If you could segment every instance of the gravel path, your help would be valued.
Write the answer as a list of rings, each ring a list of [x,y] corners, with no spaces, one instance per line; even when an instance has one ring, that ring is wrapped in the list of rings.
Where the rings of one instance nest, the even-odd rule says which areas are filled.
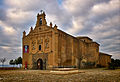
[[[120,69],[115,70],[111,70],[95,69],[87,69],[83,70],[83,69],[81,70],[77,70],[79,71],[78,73],[68,74],[58,74],[52,73],[48,70],[40,71],[42,70],[0,70],[0,82],[120,82]]]

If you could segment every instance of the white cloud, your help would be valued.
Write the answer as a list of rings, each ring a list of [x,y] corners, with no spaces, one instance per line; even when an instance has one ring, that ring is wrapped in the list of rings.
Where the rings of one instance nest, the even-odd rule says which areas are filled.
[[[116,16],[111,17],[113,18],[108,18],[105,20],[103,20],[101,24],[96,25],[93,29],[97,31],[100,31],[105,30],[118,28],[120,25],[119,21],[120,23],[120,16],[118,15]],[[111,28],[112,27],[114,28]]]
[[[78,32],[83,29],[84,25],[82,24],[84,24],[84,20],[80,17],[76,18],[73,18],[72,23],[72,27],[70,29],[69,27],[67,31],[72,34],[74,34]]]
[[[10,35],[15,35],[16,31],[13,27],[7,25],[1,21],[0,20],[0,25],[3,30],[5,33],[5,34]]]
[[[73,14],[78,15],[79,13],[79,16],[84,14],[88,14],[87,13],[90,8],[94,3],[96,1],[88,0],[73,0],[75,1],[71,0],[65,0],[64,3],[64,8],[73,15]]]
[[[9,50],[11,48],[7,46],[0,46],[2,48],[5,50]]]
[[[38,8],[40,5],[41,7],[41,5],[40,1],[45,2],[45,0],[34,0],[34,2],[31,0],[5,0],[5,4],[13,8],[15,8],[25,10],[31,10],[36,7]]]
[[[120,59],[120,54],[116,53],[112,53],[110,54],[114,54],[116,55],[112,55],[112,58],[116,59]]]
[[[8,21],[13,23],[17,23],[21,24],[26,22],[32,19],[33,17],[31,16],[35,16],[32,14],[36,14],[34,12],[30,11],[22,11],[21,9],[11,8],[13,9],[8,9],[7,12],[7,16],[9,20]]]
[[[98,15],[103,15],[104,14],[111,13],[119,9],[120,7],[119,3],[120,5],[120,1],[118,0],[110,0],[110,2],[108,3],[104,3],[106,2],[98,4],[97,4],[93,6],[92,11],[94,13]]]
[[[40,11],[41,9],[46,10],[48,10],[50,12],[51,11],[52,12],[56,12],[56,10],[57,10],[59,6],[58,5],[57,0],[33,0],[35,1],[29,0],[5,0],[5,4],[11,8],[22,9],[24,11]],[[52,11],[48,9],[50,9],[54,10]]]
[[[115,35],[120,35],[120,31],[119,33],[120,29],[119,26],[120,28],[120,22],[119,24],[120,20],[120,16],[113,16],[112,18],[108,18],[108,19],[103,21],[99,24],[93,27],[93,31],[92,36],[94,36],[94,38],[99,38],[100,39],[101,37],[101,39],[106,37]],[[98,36],[99,36],[100,37],[98,37]],[[111,37],[111,38],[112,38],[113,37]]]

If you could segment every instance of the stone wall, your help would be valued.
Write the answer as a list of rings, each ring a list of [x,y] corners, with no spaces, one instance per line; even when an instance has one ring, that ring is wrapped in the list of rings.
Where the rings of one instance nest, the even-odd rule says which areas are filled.
[[[100,51],[99,58],[99,64],[102,66],[107,67],[109,62],[110,64],[111,62],[111,55],[105,54],[107,53],[101,53]]]
[[[59,53],[58,51],[59,66],[71,66],[72,64],[72,46],[73,42],[72,37],[63,32],[59,30],[58,43],[58,49]]]

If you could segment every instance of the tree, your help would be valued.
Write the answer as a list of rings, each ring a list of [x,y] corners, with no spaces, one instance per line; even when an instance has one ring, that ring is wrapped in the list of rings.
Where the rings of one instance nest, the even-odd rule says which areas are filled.
[[[120,60],[119,59],[115,59],[117,60],[114,60],[115,64],[116,67],[120,67]]]
[[[18,59],[14,59],[16,60],[14,61],[17,66],[19,62],[18,63]]]
[[[6,62],[6,58],[1,58],[0,61],[2,64],[2,66],[4,66],[4,62]]]
[[[9,64],[14,66],[15,64],[14,60],[10,60]]]
[[[23,58],[19,57],[18,58],[14,60],[10,60],[9,64],[12,65],[16,65],[14,64],[18,65],[22,64],[22,59]]]
[[[110,62],[108,68],[111,69],[116,69],[120,67],[120,60],[119,59],[113,60],[115,59],[111,59],[111,64]]]
[[[18,57],[17,62],[18,60],[18,64],[22,64],[22,58],[20,57]]]
[[[13,60],[10,60],[9,64],[12,65],[13,65]]]
[[[19,65],[19,67],[21,63],[22,65],[22,59],[23,58],[19,57],[17,58],[17,62]]]

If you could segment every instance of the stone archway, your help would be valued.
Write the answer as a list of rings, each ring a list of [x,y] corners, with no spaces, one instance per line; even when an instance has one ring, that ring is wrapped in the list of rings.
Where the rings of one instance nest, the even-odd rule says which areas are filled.
[[[37,69],[43,70],[43,60],[42,59],[38,59],[37,62]]]

